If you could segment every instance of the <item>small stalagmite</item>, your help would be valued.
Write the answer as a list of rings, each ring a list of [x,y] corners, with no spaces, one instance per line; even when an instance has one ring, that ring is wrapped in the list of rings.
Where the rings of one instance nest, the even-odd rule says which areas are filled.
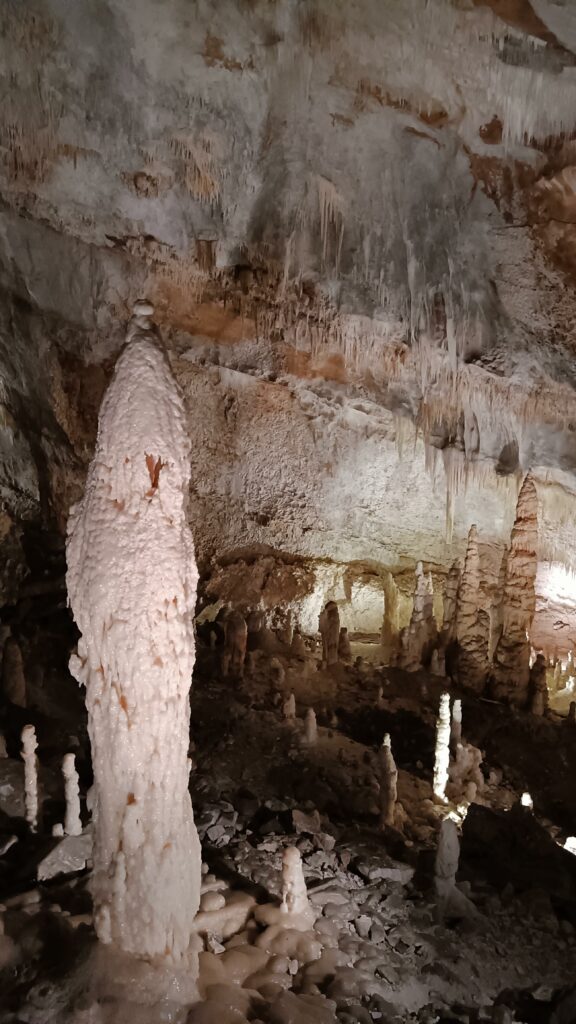
[[[38,776],[36,751],[38,747],[34,725],[25,725],[21,733],[22,751],[22,758],[24,762],[24,780],[25,816],[30,828],[35,833],[38,829],[39,806],[38,789]]]
[[[393,827],[395,820],[395,812],[397,797],[397,790],[398,772],[391,748],[391,740],[390,735],[386,734],[379,752],[380,770],[380,828]]]
[[[224,649],[222,657],[222,674],[237,679],[243,678],[248,632],[246,620],[239,611],[232,609],[227,612],[224,622]]]
[[[446,802],[446,787],[448,780],[448,774],[450,755],[449,749],[451,724],[450,719],[450,698],[448,693],[441,694],[436,730],[435,756],[433,778],[433,789],[434,797],[442,803]]]
[[[537,565],[538,519],[538,502],[536,489],[531,477],[527,476],[524,481],[518,499],[515,522],[512,530],[509,554],[507,564],[502,616],[502,633],[495,650],[493,669],[493,696],[517,706],[525,705],[529,697],[530,673],[530,647],[529,634],[536,606],[535,584]]]
[[[322,638],[323,654],[323,662],[328,666],[335,665],[338,661],[338,650],[340,634],[340,622],[337,604],[333,601],[328,601],[319,618],[319,629]]]
[[[296,707],[295,696],[292,691],[289,696],[286,700],[283,705],[283,715],[285,719],[291,721],[296,718]]]
[[[348,635],[348,629],[345,627],[341,627],[339,632],[338,653],[339,660],[345,663],[351,663],[352,659],[352,654],[349,636]]]
[[[62,764],[62,772],[64,780],[66,809],[65,810],[64,833],[67,835],[76,836],[81,834],[82,830],[80,811],[79,782],[75,764],[75,757],[73,753],[69,753],[64,756]]]
[[[282,890],[281,911],[304,922],[309,921],[311,926],[314,922],[315,916],[308,898],[300,851],[295,847],[291,846],[284,850],[282,865]]]
[[[316,715],[314,709],[311,707],[307,709],[304,721],[304,740],[306,744],[312,746],[316,744],[318,736]]]
[[[458,677],[461,685],[476,692],[482,692],[486,684],[489,669],[488,658],[490,627],[489,613],[481,606],[482,599],[480,590],[482,579],[476,526],[472,525],[469,530],[466,554],[457,597],[456,628],[456,636],[458,647]]]
[[[94,833],[92,889],[95,927],[99,939],[135,956],[179,962],[189,949],[201,889],[201,853],[189,794],[190,688],[195,657],[194,619],[198,573],[186,512],[190,480],[190,448],[184,406],[151,318],[153,307],[140,301],[128,326],[127,340],[101,407],[95,454],[89,468],[84,497],[69,513],[67,545],[67,585],[71,609],[82,636],[69,668],[85,688],[94,775],[92,802]]]
[[[409,625],[402,633],[402,650],[400,656],[400,667],[408,671],[416,671],[429,662],[432,651],[436,643],[437,635],[437,629],[433,609],[433,587],[431,574],[424,574],[422,562],[418,562],[416,568],[416,585],[413,603],[413,609]]]

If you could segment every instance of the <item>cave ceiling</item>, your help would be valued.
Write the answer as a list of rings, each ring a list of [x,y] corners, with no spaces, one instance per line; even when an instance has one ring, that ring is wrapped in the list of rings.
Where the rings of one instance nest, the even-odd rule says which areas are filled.
[[[576,301],[576,6],[569,0],[306,0],[165,0],[93,0],[71,5],[65,0],[5,0],[0,11],[0,264],[1,312],[0,531],[15,570],[22,523],[47,522],[61,534],[70,502],[79,496],[93,442],[98,405],[135,298],[149,296],[187,402],[191,434],[196,439],[191,517],[201,559],[251,544],[300,554],[397,566],[419,556],[444,567],[461,548],[474,520],[487,546],[508,538],[521,477],[531,471],[542,503],[541,557],[575,565],[572,502],[576,488]]]

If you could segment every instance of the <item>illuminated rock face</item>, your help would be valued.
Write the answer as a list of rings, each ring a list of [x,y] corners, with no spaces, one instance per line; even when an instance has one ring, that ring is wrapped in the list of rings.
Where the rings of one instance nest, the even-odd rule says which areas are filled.
[[[189,483],[189,448],[181,400],[168,365],[150,325],[150,306],[137,303],[124,350],[101,408],[97,443],[83,499],[71,510],[67,545],[69,601],[81,636],[70,670],[85,687],[94,774],[94,860],[93,891],[97,937],[139,957],[163,956],[177,961],[189,947],[192,922],[199,904],[201,857],[188,789],[189,696],[195,648],[193,626],[197,578],[193,544],[185,516],[185,499]]]
[[[490,625],[489,614],[481,607],[482,597],[480,592],[481,576],[478,543],[476,526],[471,526],[469,533],[465,560],[458,591],[456,625],[456,635],[458,643],[458,675],[460,683],[467,688],[480,692],[484,689],[488,672],[488,656]]]
[[[538,515],[538,505],[536,489],[530,477],[526,477],[519,495],[507,564],[502,616],[502,634],[495,649],[493,672],[493,693],[496,698],[507,700],[514,704],[525,704],[528,697],[530,674],[530,643],[528,637],[536,606],[535,584],[537,567]]]

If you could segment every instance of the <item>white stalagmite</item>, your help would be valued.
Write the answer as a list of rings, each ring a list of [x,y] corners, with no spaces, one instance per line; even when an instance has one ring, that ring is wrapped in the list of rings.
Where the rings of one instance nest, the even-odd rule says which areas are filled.
[[[25,806],[25,817],[32,831],[36,832],[38,828],[38,811],[39,807],[38,794],[38,782],[36,750],[38,745],[34,725],[25,725],[21,733],[22,749],[22,758],[24,762]]]
[[[75,757],[73,753],[69,753],[64,756],[62,764],[62,771],[64,779],[66,808],[65,812],[64,831],[66,835],[76,836],[81,834],[82,830],[80,811],[79,782],[75,764]]]
[[[452,716],[450,738],[450,746],[453,751],[455,751],[462,738],[462,703],[460,699],[455,699],[452,708]]]
[[[281,908],[282,912],[304,919],[310,919],[311,925],[314,919],[314,915],[308,898],[300,851],[295,847],[291,846],[284,850],[282,866],[282,897]]]
[[[398,770],[392,753],[390,735],[386,733],[380,751],[380,824],[382,828],[394,827],[397,795]]]
[[[440,698],[439,713],[436,729],[435,757],[433,779],[433,792],[435,797],[442,802],[446,801],[445,791],[448,779],[450,730],[451,726],[450,717],[450,698],[448,693],[443,693]]]
[[[162,956],[177,962],[187,951],[200,896],[201,854],[188,788],[189,696],[195,651],[193,622],[198,574],[185,509],[190,476],[189,448],[183,403],[151,322],[152,306],[137,302],[124,349],[101,407],[96,451],[89,470],[84,498],[70,512],[67,547],[69,600],[81,637],[70,670],[85,687],[94,774],[94,854],[93,891],[97,937],[140,957]]]

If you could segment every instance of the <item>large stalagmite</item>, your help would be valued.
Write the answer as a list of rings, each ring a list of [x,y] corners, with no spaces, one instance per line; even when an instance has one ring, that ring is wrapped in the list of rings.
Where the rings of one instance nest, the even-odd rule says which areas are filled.
[[[490,626],[489,614],[481,605],[482,598],[480,593],[481,577],[480,560],[476,526],[472,525],[469,531],[465,560],[458,591],[456,623],[456,635],[458,646],[458,677],[461,684],[467,688],[480,692],[484,689],[488,673],[488,657]]]
[[[193,623],[197,578],[193,544],[184,512],[189,480],[189,450],[183,404],[149,318],[153,308],[138,302],[128,330],[128,344],[117,364],[115,374],[101,407],[96,452],[89,470],[84,498],[71,511],[67,546],[69,599],[81,636],[70,670],[85,685],[94,774],[94,866],[93,887],[96,932],[101,940],[143,957],[164,956],[177,961],[187,950],[200,893],[201,857],[188,789],[189,693],[195,652]]]
[[[535,584],[537,565],[538,515],[538,502],[536,488],[531,478],[526,476],[519,495],[506,569],[506,579],[502,612],[502,632],[495,651],[493,670],[493,696],[518,705],[525,704],[528,698],[530,675],[530,642],[528,636],[534,615],[536,604]]]
[[[416,671],[424,665],[429,663],[431,654],[437,638],[437,628],[433,608],[433,587],[431,574],[424,574],[422,562],[418,562],[416,568],[416,584],[413,602],[413,609],[409,625],[403,632],[402,649],[400,656],[400,667],[410,671]]]

